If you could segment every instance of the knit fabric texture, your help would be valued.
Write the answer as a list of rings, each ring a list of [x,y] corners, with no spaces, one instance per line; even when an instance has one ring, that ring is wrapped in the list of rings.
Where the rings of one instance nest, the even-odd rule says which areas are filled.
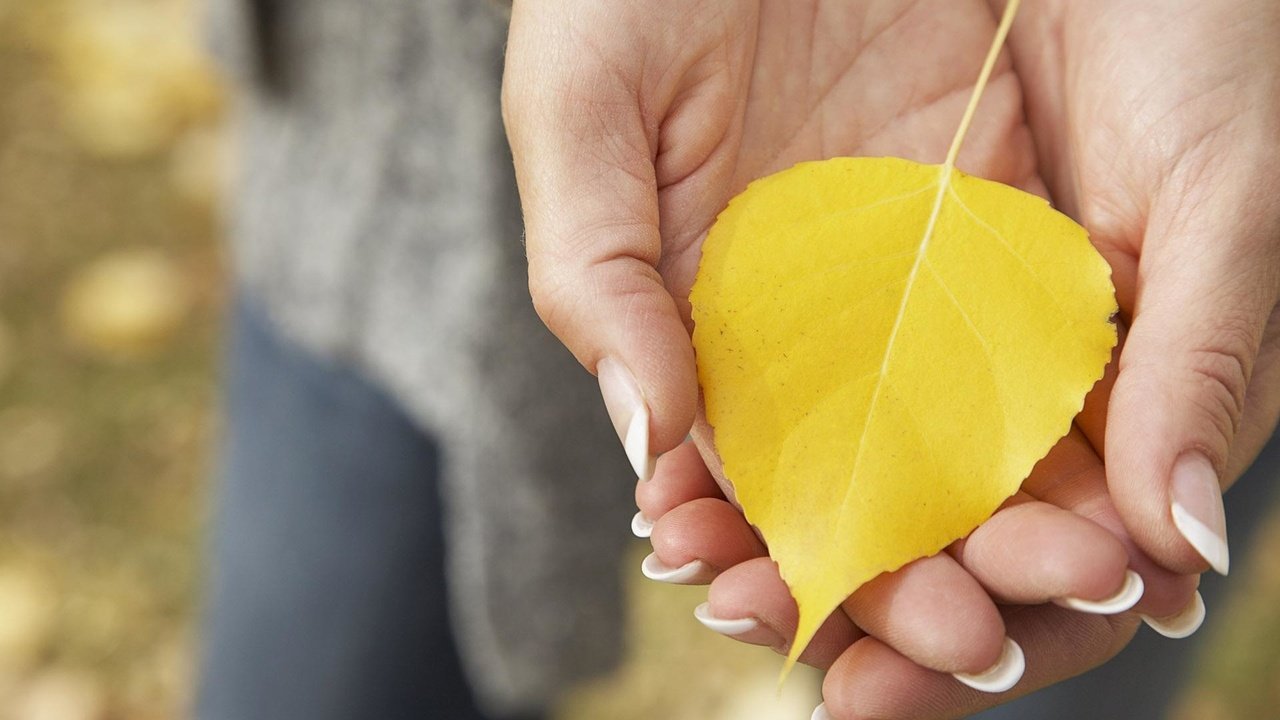
[[[528,298],[518,201],[498,103],[507,10],[491,0],[255,0],[271,7],[254,22],[254,0],[210,0],[211,45],[240,89],[234,130],[240,153],[229,218],[237,282],[263,304],[284,334],[321,356],[356,366],[392,393],[419,425],[442,443],[452,616],[468,673],[486,708],[498,715],[539,709],[568,684],[612,667],[621,645],[619,560],[626,544],[633,480],[592,379],[541,325]]]

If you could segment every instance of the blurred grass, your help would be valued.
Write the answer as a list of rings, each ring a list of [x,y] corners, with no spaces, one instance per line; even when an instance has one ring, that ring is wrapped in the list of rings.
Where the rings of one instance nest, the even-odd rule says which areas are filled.
[[[193,34],[184,34],[179,2],[79,3],[57,0],[0,0],[0,717],[39,720],[179,717],[189,697],[201,500],[211,432],[214,350],[223,273],[210,200],[218,164],[205,161],[202,180],[174,181],[185,152],[217,119],[216,102],[168,96],[144,60],[167,62],[151,39],[163,36],[197,60]],[[185,64],[168,83],[217,90],[203,60]],[[124,97],[149,88],[156,97]],[[100,24],[108,12],[114,26]]]
[[[1280,512],[1273,511],[1259,532],[1256,544],[1250,551],[1249,562],[1240,570],[1233,571],[1234,591],[1224,606],[1217,609],[1227,621],[1209,640],[1198,659],[1197,681],[1184,694],[1180,708],[1174,714],[1175,720],[1274,720],[1280,717]]]
[[[215,219],[226,146],[218,124],[222,93],[198,48],[190,0],[0,0],[0,720],[145,720],[185,716],[191,692],[204,490],[214,430],[217,332],[225,275]],[[641,582],[638,551],[623,570],[631,583],[631,661],[620,673],[583,687],[563,701],[559,720],[652,718],[726,720],[806,718],[816,699],[816,674],[799,672],[780,697],[773,692],[779,660],[767,651],[741,647],[702,629],[690,616],[705,591]],[[1239,592],[1224,611],[1231,620],[1202,657],[1202,672],[1176,716],[1181,720],[1254,720],[1280,718],[1280,519],[1275,519],[1252,566],[1237,570]]]

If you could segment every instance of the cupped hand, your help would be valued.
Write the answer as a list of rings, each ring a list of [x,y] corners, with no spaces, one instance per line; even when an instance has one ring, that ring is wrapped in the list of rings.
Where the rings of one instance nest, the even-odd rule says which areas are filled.
[[[1129,643],[1141,616],[1156,630],[1170,637],[1182,637],[1196,630],[1204,612],[1193,577],[1175,575],[1153,564],[1129,539],[1109,498],[1101,462],[1082,431],[1076,429],[1043,460],[1021,491],[970,536],[938,554],[879,577],[858,590],[827,620],[800,660],[827,671],[824,691],[826,718],[959,718],[1079,674],[1109,659]],[[637,531],[652,538],[654,553],[645,562],[649,577],[688,583],[711,583],[708,601],[694,612],[707,627],[735,639],[786,653],[796,630],[797,607],[757,535],[721,492],[691,441],[661,457],[652,481],[637,486]],[[1006,635],[1025,652],[1025,675],[1018,675],[1017,658],[1006,655]],[[1145,595],[1135,578],[1145,578]]]
[[[993,35],[995,23],[983,0],[953,2],[812,0],[665,2],[642,0],[516,0],[509,38],[502,103],[525,215],[531,294],[542,319],[588,369],[598,374],[607,405],[639,476],[651,472],[652,458],[685,439],[697,413],[698,398],[687,299],[697,266],[702,238],[727,201],[752,180],[803,161],[842,155],[893,155],[941,163]],[[970,171],[1043,194],[1016,80],[1004,62],[985,93],[979,121],[967,141],[960,162]]]
[[[1276,311],[1280,282],[1280,5],[1272,0],[1233,0],[1207,3],[1142,0],[1045,0],[1027,4],[1010,40],[1043,175],[1056,204],[1083,224],[1112,267],[1124,324],[1130,325],[1111,396],[1093,399],[1093,422],[1082,424],[1092,445],[1105,456],[1110,493],[1134,541],[1162,565],[1177,572],[1228,571],[1229,559],[1221,494],[1250,464],[1274,430],[1280,410],[1280,323]]]
[[[695,421],[697,398],[687,299],[704,233],[728,199],[753,179],[802,161],[841,155],[894,155],[934,162],[941,160],[995,26],[986,2],[739,2],[669,3],[584,0],[516,0],[509,44],[503,104],[525,211],[532,297],[543,319],[588,369],[597,372],[611,414],[640,477],[651,475],[655,456],[677,447]],[[1029,88],[1035,143],[1025,121],[1019,78],[1003,65],[986,92],[978,121],[957,164],[966,171],[1044,194],[1036,159],[1046,164],[1055,200],[1089,227],[1115,269],[1126,318],[1135,322],[1114,396],[1096,392],[1073,437],[1053,452],[1073,445],[1107,453],[1114,508],[1096,471],[1042,464],[1046,490],[1064,495],[1013,503],[953,553],[916,564],[933,567],[978,618],[972,648],[958,652],[954,633],[932,646],[929,613],[911,613],[923,626],[884,611],[896,582],[907,588],[915,567],[889,578],[889,594],[852,599],[846,610],[874,629],[870,637],[837,637],[838,658],[875,657],[902,682],[933,670],[967,673],[999,653],[1004,630],[1053,662],[1035,663],[1020,691],[1084,669],[1124,644],[1126,621],[1100,620],[1049,605],[998,612],[985,593],[1016,602],[1106,597],[1123,583],[1123,567],[1101,562],[1099,575],[1010,577],[980,550],[985,536],[1015,548],[1041,524],[995,521],[1038,512],[1063,531],[1047,548],[1056,568],[1076,568],[1067,556],[1077,535],[1083,548],[1115,542],[1148,583],[1142,611],[1163,617],[1188,607],[1193,583],[1149,562],[1139,546],[1175,572],[1198,572],[1205,564],[1172,529],[1169,482],[1173,461],[1191,447],[1203,453],[1219,477],[1243,465],[1245,437],[1266,439],[1280,394],[1253,390],[1268,376],[1248,341],[1241,355],[1198,346],[1205,337],[1239,341],[1247,318],[1275,307],[1270,257],[1256,249],[1231,265],[1240,238],[1274,237],[1274,223],[1250,205],[1214,237],[1230,250],[1201,244],[1194,256],[1212,261],[1178,264],[1174,250],[1151,253],[1152,241],[1126,245],[1118,239],[1149,238],[1162,217],[1162,237],[1195,235],[1211,221],[1188,215],[1202,203],[1242,210],[1201,187],[1182,161],[1184,206],[1147,203],[1137,224],[1110,226],[1136,175],[1107,186],[1077,156],[1092,105],[1063,110],[1051,55],[1066,39],[1038,51],[1027,20],[1039,12],[1031,2],[1014,41],[1019,73]],[[736,562],[657,552],[663,564],[703,561],[709,572],[752,565],[745,556],[763,551],[732,507],[710,505],[726,537],[744,540]],[[939,712],[981,702],[943,674],[925,695]],[[1074,16],[1065,5],[1044,10],[1037,28],[1061,32]],[[1174,324],[1175,297],[1188,304],[1187,287],[1208,301]],[[1219,430],[1218,444],[1174,429],[1197,426]],[[1236,160],[1243,177],[1258,178],[1265,163]],[[1244,357],[1236,382],[1216,361]],[[1242,127],[1263,137],[1270,129],[1257,113]],[[1176,347],[1178,363],[1165,370],[1154,358]],[[1110,540],[1077,521],[1081,515],[1111,530]],[[1143,403],[1163,413],[1158,420],[1136,416]],[[1129,138],[1110,151],[1120,158],[1140,139]],[[1224,279],[1224,270],[1243,281],[1238,293]],[[1240,417],[1246,421],[1235,446],[1230,438]],[[1163,295],[1144,289],[1162,276]],[[1177,193],[1158,182],[1151,193]],[[1188,146],[1210,142],[1189,133]]]

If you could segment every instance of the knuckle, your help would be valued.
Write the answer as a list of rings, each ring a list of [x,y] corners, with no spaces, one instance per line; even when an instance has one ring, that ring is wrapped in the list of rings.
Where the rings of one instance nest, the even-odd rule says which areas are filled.
[[[564,272],[559,270],[553,265],[539,263],[530,265],[529,282],[530,294],[535,312],[545,325],[559,337],[576,323],[576,318],[581,314],[583,304],[575,292],[577,284],[569,280]]]
[[[1233,435],[1244,412],[1246,391],[1257,346],[1254,331],[1239,324],[1227,323],[1218,328],[1210,343],[1198,346],[1189,353],[1186,367],[1199,391],[1193,395],[1194,400],[1206,414],[1212,417],[1226,437]]]
[[[643,261],[626,255],[596,261],[585,265],[550,259],[530,263],[529,290],[535,312],[552,332],[567,342],[581,329],[590,324],[592,318],[604,318],[623,327],[629,327],[641,321],[654,311],[655,289],[661,287],[661,280],[654,268]],[[575,353],[581,349],[570,347]]]
[[[592,264],[605,264],[616,258],[632,255],[649,265],[656,265],[660,252],[660,244],[656,225],[641,208],[626,208],[627,195],[619,193],[612,200],[626,210],[604,217],[586,218],[576,227],[562,234],[555,253],[567,258],[592,258]]]

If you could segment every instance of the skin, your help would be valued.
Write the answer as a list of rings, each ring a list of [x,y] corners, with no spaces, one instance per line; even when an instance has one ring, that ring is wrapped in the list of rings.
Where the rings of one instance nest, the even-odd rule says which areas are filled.
[[[1132,612],[1114,616],[1084,615],[1041,602],[1079,592],[1110,574],[1123,572],[1127,556],[1113,535],[1071,511],[1106,501],[1105,480],[1095,472],[1062,484],[1048,472],[1028,483],[1028,489],[1045,493],[1064,507],[1037,500],[1025,489],[977,531],[941,555],[912,563],[861,588],[825,624],[800,660],[827,672],[823,696],[835,718],[938,718],[961,717],[1023,695],[1103,663],[1126,645],[1140,624]],[[690,443],[663,457],[652,481],[638,487],[637,500],[643,513],[659,518],[651,535],[656,554],[668,565],[701,558],[721,571],[710,584],[708,599],[713,615],[724,618],[756,617],[762,626],[735,639],[785,652],[796,627],[797,609],[775,566],[740,514],[725,499]],[[960,567],[979,580],[984,591],[1008,604],[998,607],[1000,623],[1028,654],[1028,672],[1011,692],[995,695],[970,690],[945,674],[947,659],[966,656],[990,629],[980,627],[982,607],[945,566]],[[1071,463],[1084,442],[1060,445],[1051,461]]]
[[[1010,40],[1011,50],[995,73],[958,163],[962,170],[1044,194],[1085,225],[1113,269],[1127,334],[1107,377],[1092,394],[1073,431],[1036,469],[1021,493],[962,544],[865,585],[828,622],[803,659],[829,671],[823,693],[833,717],[958,717],[1084,671],[1120,651],[1138,624],[1133,616],[1089,616],[1038,603],[1057,597],[1104,598],[1119,589],[1126,564],[1142,574],[1148,590],[1136,611],[1163,617],[1184,608],[1206,563],[1175,529],[1169,515],[1168,477],[1175,459],[1192,450],[1208,456],[1226,487],[1256,455],[1280,413],[1275,317],[1280,231],[1280,7],[1270,0],[1207,3],[1028,0]],[[761,618],[765,626],[743,640],[785,648],[796,611],[758,539],[723,493],[705,426],[697,434],[704,446],[681,445],[699,414],[687,298],[705,232],[722,206],[751,180],[801,161],[843,155],[894,155],[935,163],[942,159],[991,36],[1000,3],[969,1],[733,1],[516,0],[502,100],[525,212],[532,298],[542,318],[589,370],[609,356],[630,369],[652,413],[650,450],[663,456],[655,479],[638,490],[640,509],[655,520],[654,550],[668,566],[702,558],[719,572],[709,597],[717,616]],[[945,673],[982,671],[994,661],[1006,632],[1021,644],[1029,657],[1027,676],[1010,694],[988,695],[964,688]]]
[[[1280,351],[1276,307],[1280,283],[1280,21],[1280,5],[1262,0],[1203,3],[1128,0],[1121,2],[1056,0],[1015,28],[1010,43],[1023,87],[1042,175],[1056,204],[1088,228],[1094,243],[1111,264],[1123,321],[1129,325],[1115,385],[1080,424],[1106,462],[1110,492],[1135,539],[1152,558],[1176,572],[1202,572],[1208,566],[1177,533],[1169,516],[1169,474],[1176,459],[1186,452],[1202,452],[1215,467],[1224,490],[1234,483],[1269,438],[1280,413]]]

